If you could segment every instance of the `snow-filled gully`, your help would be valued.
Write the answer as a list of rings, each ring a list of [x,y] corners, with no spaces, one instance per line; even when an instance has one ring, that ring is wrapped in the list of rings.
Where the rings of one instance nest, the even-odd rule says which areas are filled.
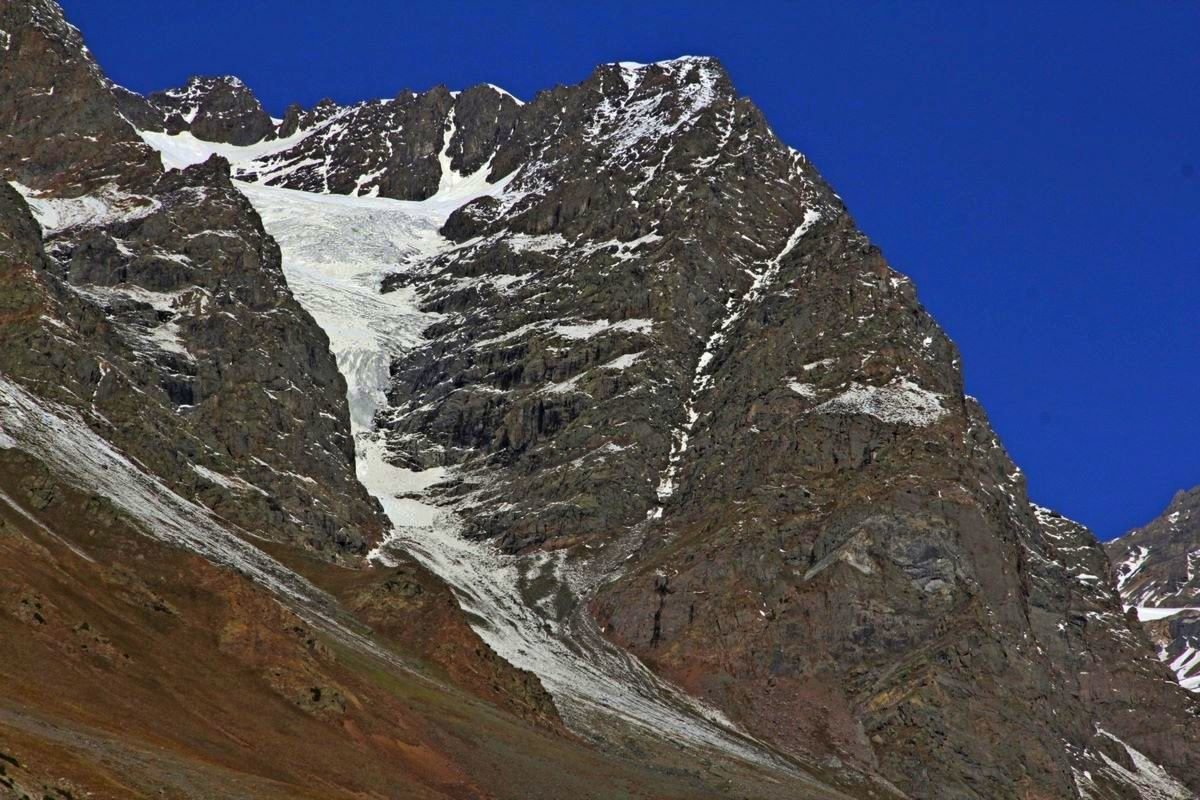
[[[487,544],[462,538],[454,511],[413,498],[448,476],[444,468],[413,472],[387,462],[385,437],[371,424],[375,413],[384,406],[389,361],[419,343],[422,331],[440,317],[420,310],[412,288],[380,294],[381,279],[406,263],[419,262],[451,244],[436,232],[451,212],[474,197],[503,191],[504,182],[489,186],[480,174],[442,181],[440,193],[423,202],[316,194],[252,184],[239,184],[282,249],[284,272],[296,297],[329,335],[332,350],[347,381],[359,479],[380,501],[394,526],[387,540],[370,555],[374,562],[386,565],[396,548],[410,554],[452,586],[478,633],[497,653],[516,666],[536,673],[551,693],[565,721],[579,734],[614,740],[631,724],[683,745],[720,751],[751,761],[794,772],[788,763],[742,732],[720,714],[658,678],[631,655],[605,641],[579,601],[596,571],[568,569],[560,555],[505,556]],[[575,599],[565,617],[555,613],[551,596],[565,588]]]
[[[381,294],[381,279],[409,264],[420,264],[453,245],[437,232],[452,212],[474,198],[490,195],[506,200],[505,189],[516,173],[490,185],[488,164],[470,176],[453,172],[446,154],[455,121],[449,117],[440,162],[443,173],[436,195],[419,202],[305,192],[237,181],[282,250],[284,274],[295,296],[327,334],[338,365],[346,379],[358,479],[381,503],[393,526],[384,543],[370,554],[371,562],[386,566],[398,550],[410,554],[450,585],[478,634],[504,659],[539,676],[567,725],[580,735],[620,745],[634,727],[659,742],[716,752],[792,774],[794,779],[811,780],[791,762],[743,732],[721,714],[657,677],[636,658],[606,641],[584,607],[593,586],[623,565],[640,534],[634,530],[583,565],[569,564],[563,553],[508,557],[486,543],[465,539],[455,511],[419,499],[425,490],[450,476],[446,468],[412,472],[387,462],[385,435],[374,428],[374,416],[385,407],[389,363],[422,341],[422,332],[440,316],[421,311],[413,287]],[[219,561],[250,568],[251,575],[299,606],[314,606],[316,617],[329,607],[320,591],[218,525],[176,495],[164,502],[173,509],[183,503],[192,533],[181,536],[161,519],[152,521],[164,537]],[[230,160],[233,173],[294,144],[312,131],[243,148],[205,142],[187,134],[140,133],[160,153],[166,169],[185,168],[218,153]],[[327,620],[349,638],[357,636],[335,620]]]

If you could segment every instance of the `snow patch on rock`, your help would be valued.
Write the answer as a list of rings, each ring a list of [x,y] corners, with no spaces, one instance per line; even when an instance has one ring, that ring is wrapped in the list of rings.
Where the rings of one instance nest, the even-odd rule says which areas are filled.
[[[942,403],[944,396],[925,389],[906,378],[899,378],[884,386],[875,386],[852,383],[849,389],[816,407],[815,412],[826,414],[865,414],[891,424],[905,424],[915,426],[929,426],[949,413]]]
[[[726,314],[710,334],[694,369],[692,385],[684,405],[684,422],[674,433],[667,466],[663,473],[656,491],[659,501],[664,502],[674,495],[679,466],[688,447],[692,433],[699,416],[695,406],[699,396],[710,387],[712,379],[710,367],[732,328],[754,304],[760,300],[766,288],[772,284],[781,269],[782,262],[804,236],[822,217],[816,209],[806,209],[800,223],[793,231],[780,251],[757,270],[751,271],[752,283],[742,298],[731,298],[726,302]]]
[[[112,184],[102,187],[93,193],[73,198],[52,197],[11,180],[9,184],[22,195],[45,234],[50,235],[70,228],[102,226],[117,222],[138,219],[151,213],[157,206],[157,201],[145,196],[127,193]]]
[[[795,379],[790,379],[786,385],[791,391],[803,397],[812,398],[817,394],[816,389],[812,384],[802,383]]]
[[[215,484],[234,492],[253,492],[266,496],[266,492],[260,488],[240,478],[226,475],[196,464],[190,464],[191,469],[205,479]]]
[[[1141,800],[1194,800],[1194,794],[1160,766],[1116,736],[1097,726],[1097,735],[1105,737],[1124,748],[1133,766],[1131,770],[1099,750],[1097,754],[1104,764],[1104,771],[1107,777],[1134,790]],[[1081,794],[1086,798],[1097,797],[1095,781],[1090,774],[1076,772],[1075,779]]]
[[[560,325],[553,328],[555,334],[564,338],[575,340],[585,340],[612,331],[618,331],[643,334],[648,334],[653,330],[654,322],[649,319],[628,319],[614,322],[602,320],[569,325]]]

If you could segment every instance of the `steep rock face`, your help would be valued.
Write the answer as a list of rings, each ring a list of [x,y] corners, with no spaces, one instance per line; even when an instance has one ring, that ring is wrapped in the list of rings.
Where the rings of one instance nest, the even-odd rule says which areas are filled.
[[[6,179],[71,197],[116,182],[133,187],[155,178],[153,156],[116,111],[108,83],[84,47],[79,31],[65,21],[56,7],[49,3],[7,2],[0,9],[0,127],[0,167]]]
[[[1115,578],[1125,604],[1135,608],[1151,638],[1158,648],[1160,657],[1171,669],[1184,687],[1195,691],[1200,689],[1200,596],[1200,487],[1176,493],[1167,509],[1153,521],[1107,543],[1106,548],[1113,564]]]
[[[493,157],[493,165],[521,163],[502,196],[474,201],[451,216],[444,230],[461,245],[418,271],[427,307],[450,317],[426,332],[430,343],[394,365],[393,411],[387,423],[400,434],[397,446],[415,464],[455,463],[484,470],[469,515],[474,527],[516,552],[552,539],[614,533],[654,514],[675,445],[681,444],[697,363],[719,325],[753,293],[790,237],[837,203],[802,157],[777,146],[753,106],[735,97],[716,62],[692,59],[644,68],[605,66],[579,87],[543,93],[523,109],[517,133]],[[744,167],[703,171],[701,162],[720,156]],[[774,198],[747,193],[747,183],[778,185]],[[755,238],[729,235],[731,220],[743,222]]]
[[[380,420],[393,431],[393,451],[406,466],[454,465],[454,480],[434,489],[468,521],[469,530],[515,553],[551,548],[563,569],[599,591],[585,600],[609,637],[775,745],[876,770],[916,797],[1121,797],[1129,782],[1104,759],[1129,760],[1126,744],[1196,786],[1194,702],[1167,685],[1141,634],[1130,628],[1107,585],[1104,555],[1089,533],[1040,518],[978,406],[963,395],[956,351],[803,157],[779,143],[751,104],[735,97],[715,61],[682,59],[658,65],[609,65],[578,86],[545,92],[520,109],[513,134],[491,157],[492,175],[505,189],[455,211],[443,230],[459,246],[399,273],[390,285],[419,291],[428,309],[449,315],[393,367],[392,409]],[[1122,702],[1161,709],[1164,729],[1130,719]]]

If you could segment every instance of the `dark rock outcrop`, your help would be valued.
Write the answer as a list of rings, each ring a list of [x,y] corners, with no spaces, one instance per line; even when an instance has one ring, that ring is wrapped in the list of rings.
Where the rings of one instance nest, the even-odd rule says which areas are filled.
[[[304,130],[310,133],[292,146],[265,158],[255,168],[243,170],[239,177],[300,190],[418,200],[427,198],[437,193],[442,175],[441,158],[456,172],[470,174],[486,168],[490,155],[512,135],[518,104],[512,97],[489,86],[480,86],[457,94],[439,86],[422,94],[404,90],[391,99],[368,101],[344,108],[325,100],[306,112],[292,106],[279,127],[279,136],[287,137]]]
[[[116,85],[112,86],[112,93],[121,116],[139,130],[176,134],[186,131],[205,141],[242,145],[253,144],[276,136],[276,125],[246,85],[234,76],[205,77],[193,75],[185,86],[161,91],[143,96]]]

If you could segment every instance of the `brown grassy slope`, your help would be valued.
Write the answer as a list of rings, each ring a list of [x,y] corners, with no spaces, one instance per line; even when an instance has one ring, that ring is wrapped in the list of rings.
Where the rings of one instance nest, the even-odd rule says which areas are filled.
[[[385,664],[326,637],[240,575],[141,535],[103,500],[61,485],[36,460],[11,449],[0,451],[0,705],[0,797],[183,798],[632,798],[803,797],[812,795],[743,767],[715,760],[704,764],[664,742],[630,739],[641,758],[596,750],[572,737],[539,708],[535,690],[513,703],[514,686],[498,684],[492,656],[446,607],[446,591],[415,570],[351,571],[292,557],[314,580],[380,628],[380,639],[413,664],[412,672]]]

